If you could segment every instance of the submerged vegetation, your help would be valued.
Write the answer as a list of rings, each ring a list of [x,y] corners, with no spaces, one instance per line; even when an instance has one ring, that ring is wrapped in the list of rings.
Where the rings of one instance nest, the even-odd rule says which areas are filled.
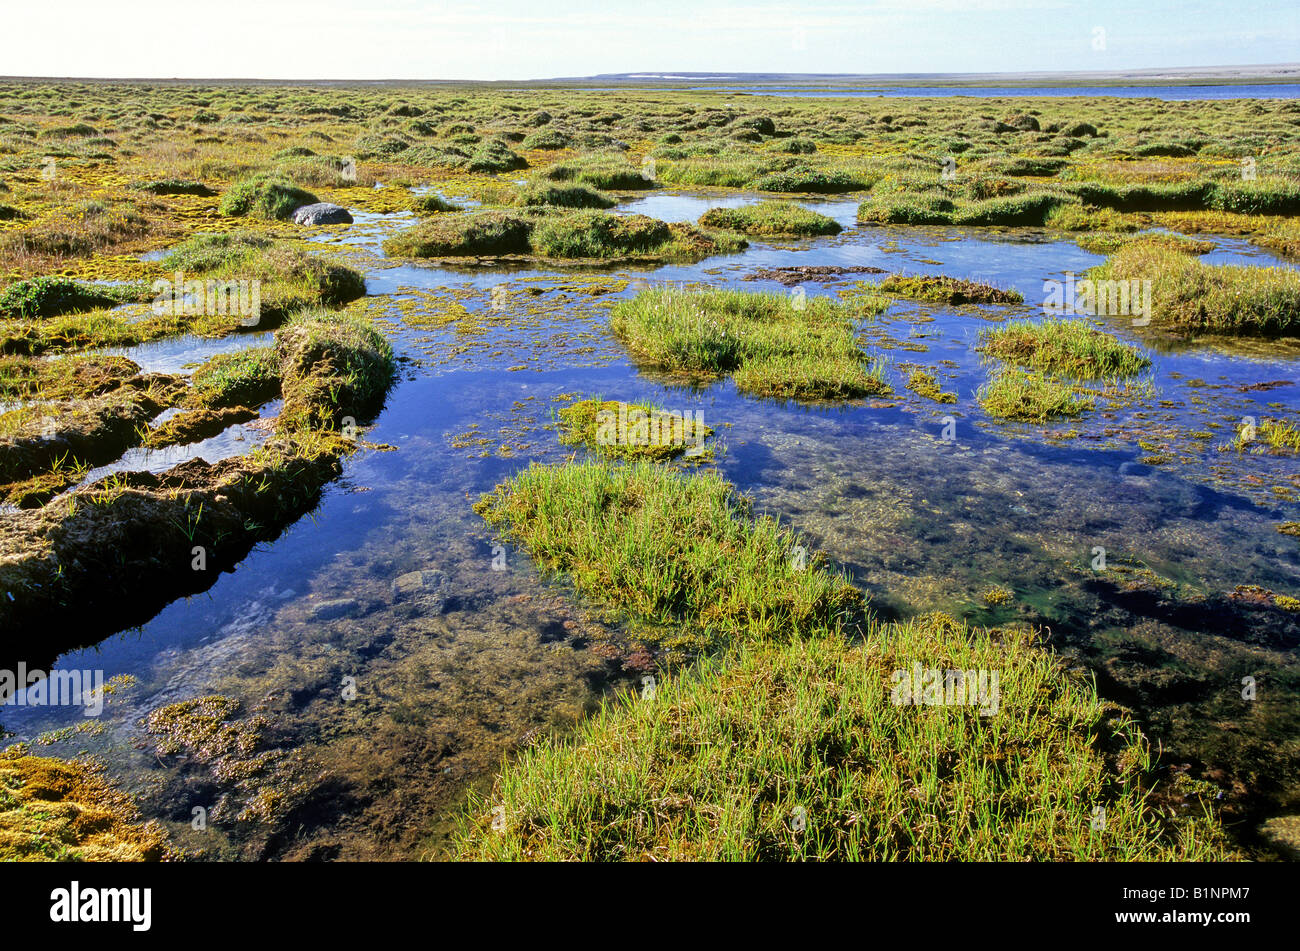
[[[581,445],[600,455],[625,458],[663,461],[685,456],[697,462],[711,458],[713,451],[704,445],[714,431],[694,415],[685,415],[651,405],[609,400],[590,399],[576,401],[558,411],[562,442],[569,445]]]

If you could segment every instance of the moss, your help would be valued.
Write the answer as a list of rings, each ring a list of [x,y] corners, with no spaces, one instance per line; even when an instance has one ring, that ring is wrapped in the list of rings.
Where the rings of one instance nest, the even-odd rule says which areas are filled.
[[[931,374],[923,370],[918,369],[910,373],[906,388],[925,398],[941,403],[951,404],[956,403],[958,398],[956,393],[944,392],[936,378]]]
[[[436,193],[427,193],[429,194],[412,196],[410,204],[411,210],[420,215],[438,214],[463,211],[464,209],[457,205],[444,199]]]
[[[690,414],[685,416],[647,404],[628,403],[612,400],[589,399],[576,401],[558,411],[562,443],[583,446],[600,455],[629,459],[646,459],[664,461],[686,455],[695,460],[711,458],[713,450],[705,448],[705,440],[714,434],[712,429]]]
[[[165,835],[155,824],[141,824],[134,804],[108,784],[100,771],[87,764],[32,756],[21,746],[0,752],[0,861],[93,861],[108,862],[155,861],[168,857]]]
[[[151,428],[141,444],[149,448],[160,448],[168,446],[189,444],[218,435],[231,426],[257,418],[257,411],[247,407],[237,406],[218,409],[194,409],[177,414],[158,426]]]
[[[1023,302],[1023,296],[1017,291],[1007,291],[982,283],[944,276],[916,276],[890,275],[878,285],[879,292],[917,299],[941,302],[954,305],[971,303],[982,304],[1014,304]]]

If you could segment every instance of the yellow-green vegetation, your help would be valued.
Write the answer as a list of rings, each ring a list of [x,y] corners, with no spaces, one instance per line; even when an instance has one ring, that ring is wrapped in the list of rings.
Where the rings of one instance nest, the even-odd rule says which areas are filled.
[[[723,290],[692,290],[661,288],[641,292],[634,298],[617,302],[611,313],[611,328],[638,361],[665,369],[712,375],[731,374],[740,392],[756,396],[802,400],[837,400],[889,394],[882,361],[872,361],[856,344],[855,319],[884,309],[885,301],[861,296],[848,305],[825,297],[795,298],[781,295]]]
[[[982,598],[985,604],[991,607],[1000,606],[1007,604],[1014,600],[1014,591],[1006,587],[1000,585],[996,585],[984,591]]]
[[[213,408],[240,406],[257,406],[275,397],[280,391],[280,365],[274,347],[257,347],[230,354],[217,354],[198,367],[191,376],[191,388],[188,401],[191,405]]]
[[[1240,429],[1231,446],[1237,451],[1264,452],[1279,455],[1292,455],[1300,453],[1300,429],[1290,422],[1283,420],[1265,418],[1252,431],[1247,426]]]
[[[891,275],[878,284],[879,292],[915,299],[946,303],[951,305],[970,304],[1014,304],[1023,303],[1023,296],[1017,291],[1007,291],[982,283],[945,276],[915,276]]]
[[[705,212],[697,221],[701,227],[722,229],[759,237],[806,237],[838,234],[843,228],[833,219],[794,203],[783,201],[766,201],[755,204],[732,208],[714,208]]]
[[[1141,242],[1133,242],[1118,249],[1104,264],[1090,270],[1087,277],[1099,281],[1150,281],[1152,326],[1184,333],[1291,335],[1300,334],[1300,272],[1290,268],[1206,264],[1166,243]]]
[[[0,861],[157,861],[167,856],[166,837],[159,826],[141,823],[137,810],[130,799],[110,786],[100,771],[86,763],[32,756],[22,743],[0,752]]]
[[[970,630],[943,615],[929,615],[907,622],[873,627],[861,643],[837,635],[747,642],[729,655],[659,681],[654,694],[611,702],[580,726],[574,739],[543,742],[504,767],[490,795],[473,797],[457,841],[461,859],[536,861],[754,860],[901,860],[968,861],[1079,860],[1184,861],[1230,858],[1221,829],[1199,801],[1176,819],[1149,804],[1152,754],[1132,722],[1099,700],[1091,683],[1070,675],[1022,629]],[[915,668],[967,672],[967,692],[982,673],[997,674],[996,712],[984,716],[975,705],[896,702],[898,682]],[[1104,828],[1093,820],[1104,809]]]
[[[291,244],[247,233],[195,235],[176,248],[163,262],[172,272],[156,301],[138,313],[101,310],[44,317],[0,319],[0,352],[36,355],[97,347],[128,346],[185,333],[211,337],[224,336],[250,326],[273,327],[291,313],[308,306],[344,304],[365,295],[365,281],[357,271]],[[179,271],[182,287],[173,279]]]
[[[1135,376],[1149,368],[1152,362],[1141,350],[1125,343],[1085,321],[1065,319],[1046,319],[1039,321],[1014,321],[997,328],[982,331],[980,335],[981,351],[992,357],[1026,368],[1079,379],[1115,379]]]
[[[976,397],[988,415],[1012,420],[1042,422],[1055,418],[1077,416],[1092,408],[1094,402],[1091,396],[1077,392],[1075,388],[1052,379],[1039,372],[1009,368],[998,371],[978,392]]]
[[[922,369],[917,369],[910,372],[906,388],[925,398],[941,403],[957,403],[957,394],[943,391],[941,386],[934,375]]]
[[[581,445],[600,455],[629,459],[667,460],[685,456],[697,462],[712,458],[712,449],[705,446],[706,439],[713,435],[713,429],[705,425],[696,415],[676,413],[648,404],[596,399],[575,401],[557,412],[562,442],[569,445]]]
[[[689,476],[649,461],[622,464],[598,462],[530,466],[482,497],[474,509],[504,537],[522,545],[541,566],[570,580],[579,595],[615,618],[626,620],[637,637],[675,652],[692,653],[735,641],[784,640],[804,634],[856,626],[863,609],[862,595],[818,553],[810,553],[793,534],[769,517],[754,517],[747,501],[716,473],[707,471]]]

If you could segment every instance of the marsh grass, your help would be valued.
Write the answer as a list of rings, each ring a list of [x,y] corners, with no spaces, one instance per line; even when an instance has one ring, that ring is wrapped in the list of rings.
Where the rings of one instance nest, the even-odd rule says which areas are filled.
[[[280,391],[280,364],[274,347],[260,347],[240,351],[236,353],[215,355],[198,367],[191,376],[191,389],[188,400],[191,405],[212,408],[243,406],[256,407],[275,397]]]
[[[971,630],[942,615],[927,615],[907,622],[873,626],[861,644],[834,634],[782,642],[754,641],[659,682],[652,697],[627,696],[608,702],[570,738],[543,742],[504,766],[490,795],[474,795],[455,839],[458,859],[499,861],[820,860],[999,861],[1050,860],[1184,861],[1231,858],[1221,829],[1201,802],[1178,820],[1151,805],[1144,784],[1152,781],[1151,751],[1132,722],[1098,699],[1092,684],[1071,675],[1023,629]],[[915,665],[942,670],[999,672],[999,712],[987,717],[971,706],[895,704],[892,695],[895,672]],[[1103,810],[1107,821],[1098,829],[1093,817]]]
[[[1300,272],[1287,267],[1257,267],[1230,265],[1209,265],[1162,242],[1135,241],[1118,249],[1105,263],[1090,270],[1087,277],[1097,280],[1151,280],[1152,325],[1170,330],[1194,333],[1289,335],[1300,333]]]
[[[805,633],[856,625],[864,607],[861,594],[817,554],[808,554],[795,535],[768,516],[755,517],[748,502],[715,472],[688,476],[648,461],[624,464],[597,462],[529,466],[481,498],[473,507],[500,535],[523,546],[538,564],[570,581],[580,596],[616,619],[628,622],[635,636],[674,652],[693,653],[731,641],[784,640]]]
[[[714,208],[707,211],[697,220],[701,227],[725,229],[753,236],[776,237],[804,237],[839,234],[842,229],[833,219],[796,204],[784,201],[765,201],[757,204],[733,208]]]
[[[611,312],[611,329],[639,361],[666,369],[714,375],[731,374],[740,392],[757,396],[802,400],[835,400],[888,394],[882,362],[870,360],[855,341],[855,319],[884,309],[885,301],[865,297],[851,305],[823,297],[809,297],[801,302],[789,296],[728,290],[683,290],[664,288],[645,291],[631,299],[618,302]]]
[[[1263,419],[1256,428],[1252,438],[1247,438],[1246,433],[1240,431],[1230,446],[1238,452],[1252,451],[1257,452],[1266,452],[1277,455],[1293,455],[1300,454],[1300,429],[1290,422],[1278,419]]]
[[[1077,379],[1115,379],[1135,376],[1150,368],[1152,362],[1142,351],[1084,321],[1052,318],[1039,321],[1014,321],[997,328],[982,331],[980,335],[981,350],[988,355],[1022,367]]]
[[[1009,368],[998,372],[977,392],[977,399],[988,415],[1011,420],[1045,422],[1053,418],[1077,416],[1093,408],[1094,402],[1092,397],[1041,373]]]

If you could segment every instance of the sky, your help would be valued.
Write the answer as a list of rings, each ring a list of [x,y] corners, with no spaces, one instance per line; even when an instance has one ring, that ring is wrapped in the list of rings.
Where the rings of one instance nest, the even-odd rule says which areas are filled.
[[[0,45],[0,75],[179,78],[515,80],[647,71],[882,73],[941,73],[1098,70],[1300,62],[1300,0],[861,0],[855,3],[686,0],[278,0],[10,0],[4,13],[7,41]]]

